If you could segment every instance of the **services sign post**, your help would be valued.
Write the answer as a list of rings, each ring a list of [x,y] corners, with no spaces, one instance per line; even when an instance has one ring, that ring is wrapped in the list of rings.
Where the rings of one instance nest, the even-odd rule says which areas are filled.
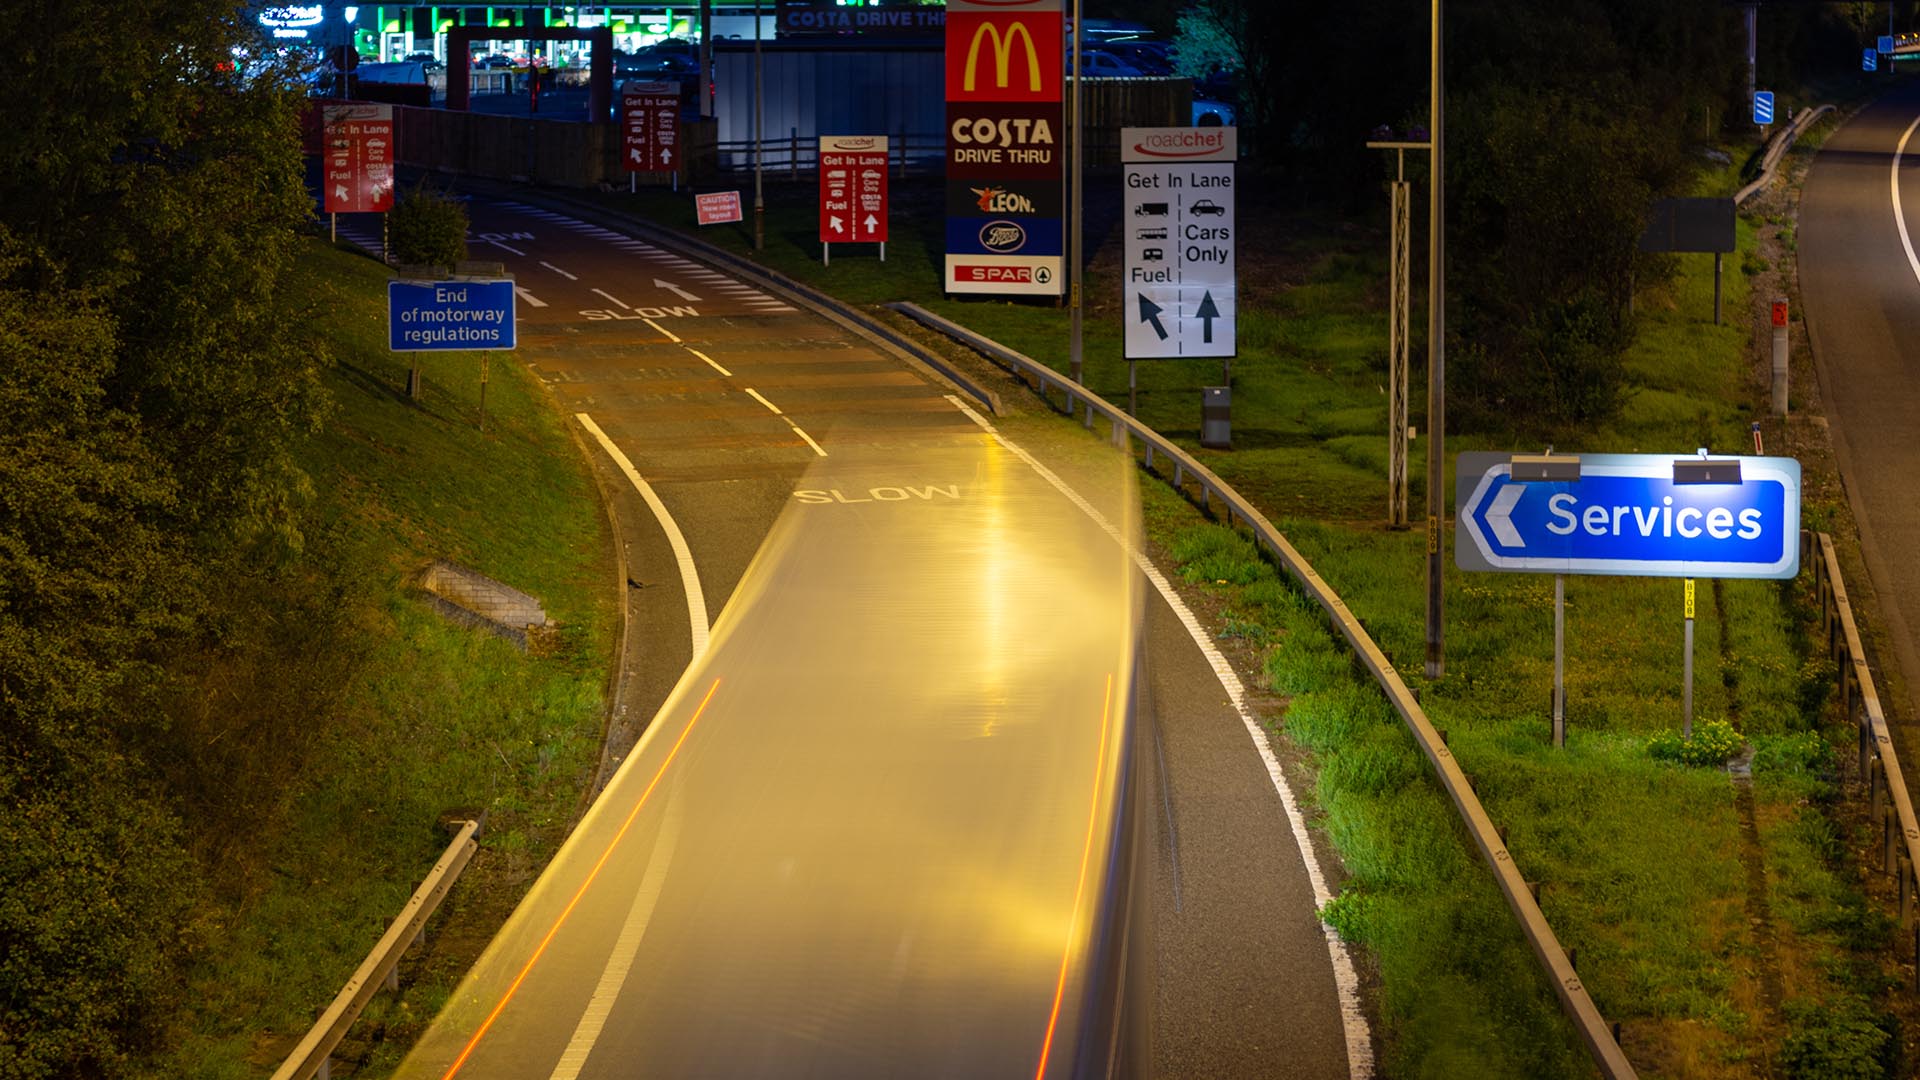
[[[657,82],[627,84],[622,91],[623,164],[630,177],[630,189],[637,183],[637,173],[672,174],[677,191],[678,162],[678,120],[680,101],[680,90],[677,84]]]
[[[944,286],[948,293],[1061,296],[1064,290],[1063,156],[1061,152],[1064,32],[1063,0],[949,0],[945,24],[945,67],[947,142],[947,239]]]
[[[1798,574],[1801,469],[1794,459],[1756,456],[1717,460],[1656,455],[1582,455],[1578,457],[1516,459],[1510,454],[1470,452],[1457,457],[1456,563],[1462,570],[1547,573],[1555,575],[1555,656],[1552,712],[1554,745],[1564,745],[1564,579],[1567,574],[1680,577],[1684,579],[1683,732],[1691,736],[1694,599],[1696,577],[1791,579]],[[1575,479],[1514,478],[1518,466],[1546,476],[1550,467]]]
[[[391,104],[351,103],[325,106],[323,112],[325,157],[323,207],[327,213],[388,212],[394,202],[394,128]]]
[[[1121,141],[1125,188],[1121,227],[1124,231],[1123,315],[1126,359],[1231,358],[1236,354],[1235,182],[1236,128],[1208,128],[1124,128]]]
[[[819,195],[819,238],[823,246],[823,264],[829,260],[832,243],[879,243],[881,259],[884,263],[888,224],[888,187],[889,139],[884,136],[821,136],[818,141]]]

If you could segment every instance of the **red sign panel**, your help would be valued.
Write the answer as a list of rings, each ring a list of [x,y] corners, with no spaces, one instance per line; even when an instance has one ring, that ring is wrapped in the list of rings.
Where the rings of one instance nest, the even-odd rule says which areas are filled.
[[[1063,95],[1063,22],[1058,4],[1040,4],[1031,12],[986,13],[949,10],[947,18],[945,64],[945,95],[948,102],[1059,102]]]
[[[695,200],[698,224],[703,225],[743,221],[740,194],[737,190],[696,195]]]
[[[323,134],[323,210],[329,213],[384,212],[392,208],[394,197],[394,127],[391,105],[355,104],[326,106]]]
[[[1784,300],[1776,300],[1771,303],[1771,326],[1778,328],[1788,326],[1788,303]]]
[[[623,165],[626,171],[636,173],[672,173],[677,170],[679,157],[677,129],[681,91],[675,83],[634,83],[622,88]]]
[[[819,239],[824,243],[883,243],[887,240],[889,143],[885,136],[827,136],[819,138]]]

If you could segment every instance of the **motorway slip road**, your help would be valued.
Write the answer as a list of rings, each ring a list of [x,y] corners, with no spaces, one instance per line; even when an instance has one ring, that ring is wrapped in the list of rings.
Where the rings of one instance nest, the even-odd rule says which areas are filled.
[[[997,478],[1019,473],[1022,499],[1070,501],[1038,476],[1037,463],[923,371],[728,271],[554,208],[477,196],[470,201],[472,258],[501,260],[515,277],[519,302],[520,360],[546,382],[600,468],[627,540],[632,628],[625,711],[630,718],[651,718],[710,643],[709,630],[740,590],[750,564],[784,516],[812,512],[908,521],[968,513]],[[1167,794],[1153,824],[1158,1074],[1172,1077],[1344,1077],[1370,1075],[1371,1051],[1347,966],[1337,984],[1332,938],[1315,916],[1316,889],[1303,827],[1281,795],[1284,782],[1247,710],[1244,689],[1173,591],[1142,584],[1148,678],[1140,714],[1156,726],[1155,781]],[[578,1028],[607,969],[570,971],[562,992],[509,1006],[540,1010],[512,1025],[540,1046]],[[575,957],[610,956],[643,891],[662,889],[644,853],[618,877],[629,889],[606,918],[582,921],[605,940],[569,946]],[[839,639],[833,606],[820,597],[818,642],[805,642],[804,619],[781,609],[798,653],[858,679],[862,664],[830,648]],[[805,1016],[763,1012],[756,1024],[808,1027],[872,1018],[809,1006]],[[342,217],[341,233],[377,250],[377,218]],[[590,1050],[562,1040],[531,1055],[572,1053],[589,1075],[603,1075]],[[1085,438],[1059,424],[1019,425],[1019,438]],[[498,1059],[517,1077],[532,1060],[515,1052]],[[972,597],[988,604],[994,589],[982,583]],[[847,998],[864,1010],[886,996]],[[672,834],[691,843],[695,831],[676,825]],[[616,993],[607,1008],[631,1016]]]

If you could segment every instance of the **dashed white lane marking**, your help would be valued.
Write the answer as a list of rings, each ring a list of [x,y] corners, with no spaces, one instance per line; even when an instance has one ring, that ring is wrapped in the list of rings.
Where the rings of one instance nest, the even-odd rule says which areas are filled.
[[[692,663],[697,664],[707,651],[710,631],[705,604],[697,569],[685,537],[659,497],[640,475],[630,460],[586,413],[577,413],[576,418],[595,438],[628,478],[659,521],[676,558],[687,602],[692,646]]]
[[[754,389],[750,388],[745,388],[745,392],[776,415],[783,415],[781,410]]]
[[[813,450],[819,457],[827,457],[827,453],[814,439],[790,419],[786,419],[789,425],[795,433],[799,435]]]
[[[516,285],[513,290],[517,296],[533,307],[538,308],[548,307],[547,303],[538,299],[530,292],[524,288]]]
[[[516,255],[524,257],[526,253],[519,249],[513,247],[497,239],[485,238],[482,242],[489,244]]]
[[[577,276],[558,267],[550,263],[542,261],[540,265],[570,280],[578,280]]]
[[[631,310],[629,305],[601,289],[595,287],[590,290],[617,304],[620,308]]]
[[[688,351],[705,362],[725,377],[732,377],[732,373],[708,356],[699,350],[686,347]]]
[[[673,342],[677,343],[681,342],[681,338],[666,329],[650,318],[642,318],[647,325]]]
[[[1100,528],[1127,550],[1133,561],[1175,613],[1215,673],[1256,748],[1282,804],[1312,888],[1317,911],[1324,908],[1332,899],[1296,798],[1259,723],[1246,703],[1245,687],[1193,613],[1155,565],[1129,543],[1101,513],[1030,454],[998,432],[994,426],[955,395],[946,395],[947,400],[1092,518]],[[1367,1019],[1360,1006],[1356,974],[1351,957],[1335,930],[1322,919],[1321,924],[1332,967],[1344,1028],[1350,1079],[1365,1080],[1373,1075],[1374,1063]]]
[[[550,1075],[549,1080],[577,1080],[604,1029],[614,1004],[625,985],[660,894],[680,831],[680,801],[670,796],[654,847],[619,936],[607,957],[599,980],[570,1040]]]

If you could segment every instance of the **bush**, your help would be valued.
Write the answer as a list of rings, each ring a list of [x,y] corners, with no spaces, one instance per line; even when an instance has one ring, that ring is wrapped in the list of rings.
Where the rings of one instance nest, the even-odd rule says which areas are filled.
[[[466,239],[469,223],[465,205],[430,187],[423,182],[399,200],[388,216],[391,248],[398,263],[421,265],[450,271],[467,256]]]
[[[1789,1003],[1786,1009],[1788,1020],[1794,1029],[1782,1045],[1779,1060],[1783,1075],[1793,1080],[1880,1080],[1893,1075],[1897,1046],[1892,1029],[1896,1023],[1889,1017],[1873,1015],[1863,1002],[1850,1000],[1832,1004],[1806,1001]]]
[[[1742,736],[1726,720],[1715,720],[1699,725],[1690,739],[1673,732],[1662,732],[1649,740],[1648,751],[1653,758],[1694,766],[1722,766],[1745,744]]]

